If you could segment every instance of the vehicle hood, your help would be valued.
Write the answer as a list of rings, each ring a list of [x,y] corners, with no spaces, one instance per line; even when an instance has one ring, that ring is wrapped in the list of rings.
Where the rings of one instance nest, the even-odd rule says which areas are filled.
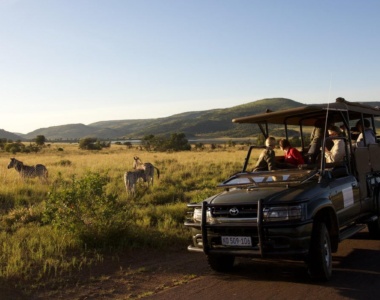
[[[225,191],[219,194],[209,198],[205,200],[211,204],[250,204],[257,203],[258,199],[263,199],[265,203],[280,202],[288,202],[293,201],[300,202],[305,201],[308,197],[310,190],[310,184],[303,184],[302,186],[289,188],[287,187],[268,187],[256,188],[236,189],[232,189],[228,191]],[[309,192],[304,191],[308,190]]]

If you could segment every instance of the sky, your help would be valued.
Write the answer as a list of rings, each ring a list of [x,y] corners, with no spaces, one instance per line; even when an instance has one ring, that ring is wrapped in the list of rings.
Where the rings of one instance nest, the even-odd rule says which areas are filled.
[[[180,0],[0,0],[0,129],[25,134],[40,128],[77,123],[88,124],[100,121],[167,117],[178,113],[231,107],[267,98],[283,97],[307,104],[333,102],[338,96],[350,101],[380,101],[380,1],[376,0]]]

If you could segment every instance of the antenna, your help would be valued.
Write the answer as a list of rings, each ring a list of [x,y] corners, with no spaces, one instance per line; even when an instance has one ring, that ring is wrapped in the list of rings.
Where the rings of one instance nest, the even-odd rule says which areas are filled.
[[[330,80],[328,97],[326,114],[324,130],[323,136],[323,140],[322,145],[321,154],[324,154],[325,148],[326,135],[328,122],[329,112],[329,107],[331,99],[332,80],[332,73],[330,76]],[[323,157],[321,157],[320,169],[323,170],[323,169],[325,162],[325,158]]]

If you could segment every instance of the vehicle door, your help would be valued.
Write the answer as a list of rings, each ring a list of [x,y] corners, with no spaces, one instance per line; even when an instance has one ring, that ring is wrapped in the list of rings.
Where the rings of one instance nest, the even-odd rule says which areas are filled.
[[[338,219],[340,226],[341,226],[350,222],[360,213],[361,209],[360,194],[358,182],[354,176],[349,175],[339,178],[332,178],[329,184],[330,190],[330,198],[336,211]]]

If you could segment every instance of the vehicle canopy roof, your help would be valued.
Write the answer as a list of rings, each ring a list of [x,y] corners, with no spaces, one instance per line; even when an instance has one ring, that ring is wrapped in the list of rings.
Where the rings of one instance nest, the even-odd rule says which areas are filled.
[[[348,117],[349,120],[354,120],[364,118],[370,118],[380,116],[380,108],[367,105],[357,102],[349,102],[342,98],[337,98],[335,103],[323,104],[319,104],[307,105],[299,107],[275,112],[271,111],[264,113],[243,117],[233,119],[232,122],[237,123],[265,123],[269,124],[306,125],[313,126],[318,119],[325,118],[327,113],[329,120],[333,122],[341,120],[342,114]]]

